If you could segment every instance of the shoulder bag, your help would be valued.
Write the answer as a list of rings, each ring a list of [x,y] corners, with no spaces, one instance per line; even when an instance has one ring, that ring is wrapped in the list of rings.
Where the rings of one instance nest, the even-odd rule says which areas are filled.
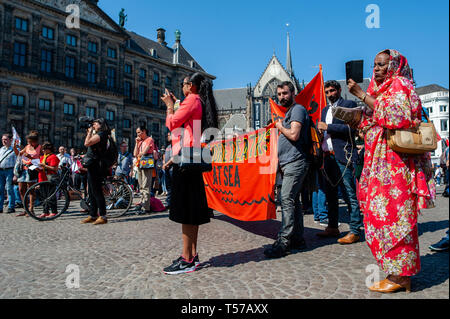
[[[154,168],[155,166],[154,158],[153,155],[145,155],[141,157],[138,162],[138,168],[143,169],[147,169]]]
[[[419,126],[417,127],[406,129],[394,129],[396,130],[388,129],[387,132],[387,141],[390,148],[396,152],[408,154],[423,154],[437,150],[437,133],[433,123],[429,119],[426,113],[421,109],[427,120],[427,123],[421,122]]]
[[[183,142],[184,138],[184,132],[182,132],[181,141],[181,148],[180,155],[174,156],[178,158],[178,164],[181,170],[188,171],[207,172],[212,171],[212,164],[211,153],[206,152],[208,156],[205,157],[204,147],[185,147]]]

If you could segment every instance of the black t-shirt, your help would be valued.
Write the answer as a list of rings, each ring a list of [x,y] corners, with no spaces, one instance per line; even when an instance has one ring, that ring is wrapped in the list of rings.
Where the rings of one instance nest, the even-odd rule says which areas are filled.
[[[91,156],[95,158],[102,158],[106,152],[108,139],[108,133],[104,131],[102,131],[97,133],[100,137],[100,141],[97,143],[91,146],[89,146],[86,154],[87,156]]]

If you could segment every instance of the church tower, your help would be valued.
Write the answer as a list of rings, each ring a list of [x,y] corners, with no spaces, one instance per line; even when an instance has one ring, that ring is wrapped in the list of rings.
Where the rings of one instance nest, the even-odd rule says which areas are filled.
[[[277,102],[277,98],[276,93],[278,85],[285,81],[288,81],[292,83],[296,89],[296,95],[300,92],[301,88],[299,83],[295,76],[293,68],[290,41],[290,35],[288,31],[287,35],[286,60],[286,68],[282,65],[275,53],[274,53],[265,70],[259,79],[253,90],[251,113],[252,118],[251,121],[256,129],[259,128],[264,127],[271,118],[269,98],[271,98]]]

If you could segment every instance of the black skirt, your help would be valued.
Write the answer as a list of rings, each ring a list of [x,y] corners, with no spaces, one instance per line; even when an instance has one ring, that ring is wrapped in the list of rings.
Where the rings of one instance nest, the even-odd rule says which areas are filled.
[[[203,177],[201,172],[189,171],[180,170],[179,165],[174,165],[173,169],[172,186],[171,200],[169,217],[172,221],[183,224],[194,225],[201,225],[210,222],[210,210],[208,207]]]

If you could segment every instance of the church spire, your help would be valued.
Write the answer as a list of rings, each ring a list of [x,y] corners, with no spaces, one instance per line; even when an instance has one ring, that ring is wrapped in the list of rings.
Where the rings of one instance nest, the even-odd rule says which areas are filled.
[[[293,72],[292,63],[291,52],[290,45],[290,41],[289,32],[287,32],[287,56],[286,69],[290,77],[292,78],[294,74]]]

